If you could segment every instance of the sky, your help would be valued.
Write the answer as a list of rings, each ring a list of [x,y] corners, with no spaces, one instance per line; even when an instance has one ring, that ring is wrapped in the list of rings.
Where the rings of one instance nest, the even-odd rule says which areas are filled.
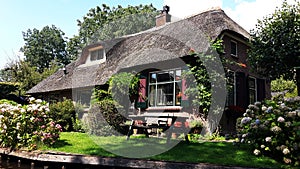
[[[110,7],[120,5],[126,7],[129,5],[136,6],[134,5],[144,4],[144,5],[152,3],[157,9],[162,9],[163,4],[170,6],[170,14],[179,18],[183,18],[213,7],[220,7],[224,10],[226,14],[248,31],[254,28],[257,21],[257,19],[263,19],[263,17],[274,12],[276,6],[281,6],[282,0],[150,0],[124,0],[120,1],[114,0],[36,0],[0,0],[0,19],[1,23],[0,30],[0,69],[4,68],[9,61],[23,55],[18,51],[24,44],[22,32],[25,32],[29,29],[33,29],[35,28],[39,30],[48,25],[54,25],[60,29],[66,34],[65,36],[70,38],[79,33],[78,32],[77,19],[81,20],[88,13],[89,9],[94,8],[103,4],[108,4]]]

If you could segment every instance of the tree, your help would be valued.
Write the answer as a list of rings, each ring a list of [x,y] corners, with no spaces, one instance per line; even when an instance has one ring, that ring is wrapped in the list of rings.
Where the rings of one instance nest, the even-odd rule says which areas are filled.
[[[254,70],[261,74],[261,75],[268,76],[273,80],[282,76],[286,79],[295,79],[298,89],[300,89],[300,21],[300,3],[299,1],[292,5],[287,3],[287,1],[285,0],[282,5],[281,8],[277,8],[273,14],[266,17],[262,20],[259,20],[255,30],[251,31],[251,42],[252,48],[249,54],[249,60]],[[300,90],[298,90],[298,95],[300,95]]]
[[[23,95],[30,89],[38,83],[50,75],[57,71],[58,67],[56,63],[55,62],[51,62],[51,66],[49,69],[45,69],[45,71],[41,73],[38,72],[36,67],[30,65],[30,63],[25,61],[19,60],[18,61],[12,62],[8,65],[8,67],[2,70],[1,71],[6,80],[6,82],[17,83],[18,85],[18,89],[21,95]]]
[[[25,56],[25,61],[30,64],[31,67],[36,67],[37,71],[41,73],[45,71],[45,69],[49,69],[51,66],[51,62],[56,61],[60,63],[65,65],[70,63],[70,59],[66,51],[66,42],[64,38],[64,33],[58,28],[53,25],[50,27],[46,26],[40,31],[34,28],[33,30],[29,29],[25,32],[23,32],[23,37],[25,44],[21,49]]]
[[[130,6],[124,8],[120,5],[111,8],[103,3],[101,7],[91,8],[88,13],[84,16],[82,22],[81,20],[77,20],[79,28],[79,35],[72,37],[68,43],[68,51],[75,59],[78,55],[78,50],[82,49],[83,46],[89,43],[97,42],[101,40],[106,40],[116,38],[121,36],[135,33],[154,27],[155,23],[155,17],[159,12],[151,5],[153,4],[148,5]]]

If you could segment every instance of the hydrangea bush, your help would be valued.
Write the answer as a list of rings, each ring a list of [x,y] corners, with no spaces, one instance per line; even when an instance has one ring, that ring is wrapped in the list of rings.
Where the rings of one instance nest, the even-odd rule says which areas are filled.
[[[42,143],[48,145],[53,145],[59,137],[59,133],[61,130],[61,126],[53,121],[48,115],[50,110],[47,103],[39,99],[30,98],[30,104],[27,105],[13,104],[6,102],[0,104],[0,143],[1,147],[8,147],[13,149],[17,149],[23,147],[27,147],[30,149],[35,149],[38,143]]]
[[[261,155],[266,155],[276,159],[293,166],[299,166],[300,156],[300,99],[296,98],[288,101],[277,102],[273,101],[257,102],[253,105],[249,105],[247,109],[242,118],[237,121],[237,129],[240,137],[240,142],[251,144],[253,153],[258,156]]]

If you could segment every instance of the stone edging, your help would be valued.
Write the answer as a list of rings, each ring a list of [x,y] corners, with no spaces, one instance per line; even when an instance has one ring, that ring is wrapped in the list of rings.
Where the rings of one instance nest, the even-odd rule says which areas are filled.
[[[218,166],[210,164],[200,163],[186,163],[176,162],[156,161],[140,159],[118,158],[103,157],[95,156],[76,155],[72,154],[64,153],[49,152],[35,151],[31,152],[25,151],[9,151],[9,149],[0,148],[0,154],[22,158],[35,161],[53,162],[57,162],[71,164],[81,164],[92,165],[109,166],[122,167],[137,168],[162,169],[160,168],[169,169],[256,169],[254,168],[248,168],[228,166]]]

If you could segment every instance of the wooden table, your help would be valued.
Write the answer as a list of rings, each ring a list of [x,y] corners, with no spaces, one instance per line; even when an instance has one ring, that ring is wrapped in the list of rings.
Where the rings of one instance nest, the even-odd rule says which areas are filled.
[[[151,130],[154,128],[158,129],[162,129],[164,131],[168,130],[174,131],[179,130],[175,128],[174,124],[178,118],[182,122],[188,118],[189,117],[178,116],[174,116],[174,113],[144,113],[146,114],[136,115],[129,115],[128,119],[132,121],[131,122],[129,126],[129,130],[127,134],[127,140],[129,140],[132,133],[133,129],[140,129],[145,133],[148,138],[149,136],[148,129],[152,129]],[[157,125],[151,125],[146,122],[146,120],[149,118],[153,118],[158,119],[157,121]],[[169,132],[167,132],[167,143],[169,143],[171,137],[171,133]],[[189,142],[187,135],[187,133],[183,132],[184,133],[186,142],[190,143]],[[136,120],[137,121],[140,120],[144,122],[141,124],[136,124]],[[185,126],[180,126],[183,127]]]

